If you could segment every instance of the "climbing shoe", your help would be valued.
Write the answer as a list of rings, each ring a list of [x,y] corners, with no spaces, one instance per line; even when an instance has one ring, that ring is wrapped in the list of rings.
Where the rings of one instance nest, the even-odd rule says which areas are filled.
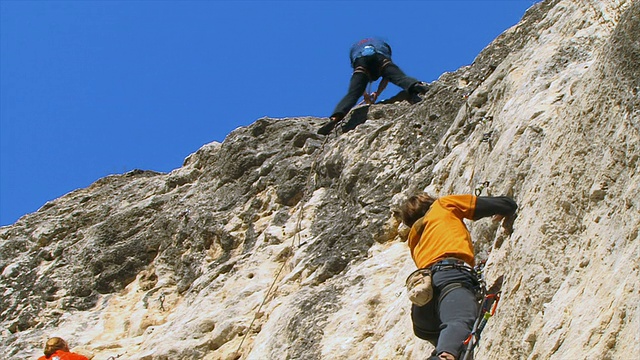
[[[329,135],[334,128],[338,122],[339,121],[330,120],[330,121],[321,127],[317,132],[320,135]]]
[[[407,100],[411,105],[418,103],[423,100],[422,99],[418,94],[414,93],[410,93]]]
[[[334,128],[337,124],[343,117],[343,115],[337,114],[339,115],[334,115],[330,117],[330,121],[321,127],[317,132],[318,134],[323,135],[328,135]]]
[[[428,91],[429,87],[428,87],[427,83],[423,82],[418,82],[414,84],[409,88],[409,92],[415,94],[424,94]]]

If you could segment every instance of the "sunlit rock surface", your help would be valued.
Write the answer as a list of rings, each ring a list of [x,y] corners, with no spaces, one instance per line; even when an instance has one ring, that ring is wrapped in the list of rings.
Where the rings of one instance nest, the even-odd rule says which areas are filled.
[[[210,143],[188,157],[182,167],[166,175],[144,170],[105,178],[51,202],[0,231],[1,331],[0,353],[11,359],[37,358],[47,336],[60,336],[94,359],[360,359],[426,359],[432,347],[413,336],[409,316],[410,305],[403,290],[405,277],[414,269],[405,241],[407,231],[392,214],[396,205],[413,192],[423,190],[439,196],[457,192],[513,196],[521,206],[511,236],[488,219],[469,224],[479,257],[488,260],[487,280],[506,276],[498,311],[486,328],[476,359],[629,359],[640,353],[640,276],[639,272],[640,180],[638,165],[640,154],[640,1],[554,0],[533,5],[520,23],[494,40],[471,65],[442,75],[420,103],[397,102],[356,109],[344,129],[324,138],[315,132],[327,119],[309,118],[263,119],[229,134],[223,143]]]

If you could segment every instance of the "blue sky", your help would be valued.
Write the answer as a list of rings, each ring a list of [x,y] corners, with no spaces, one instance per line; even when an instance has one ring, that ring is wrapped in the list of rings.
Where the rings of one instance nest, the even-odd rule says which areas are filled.
[[[361,38],[376,36],[386,39],[394,50],[393,60],[409,75],[431,83],[443,73],[471,64],[480,51],[505,30],[517,23],[535,0],[486,1],[36,1],[0,0],[0,225],[12,224],[24,214],[36,211],[47,202],[106,176],[139,169],[167,172],[180,167],[186,157],[208,142],[222,141],[229,132],[263,117],[328,116],[346,91],[351,71],[348,59],[349,46]],[[399,89],[390,85],[380,98],[392,97]]]

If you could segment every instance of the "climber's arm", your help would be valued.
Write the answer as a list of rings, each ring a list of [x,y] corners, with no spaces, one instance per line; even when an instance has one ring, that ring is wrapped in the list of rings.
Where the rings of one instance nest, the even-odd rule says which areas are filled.
[[[383,78],[379,83],[377,91],[372,94],[372,102],[375,102],[379,96],[384,90],[388,84],[389,82],[390,81],[386,78]]]
[[[490,197],[486,197],[477,197],[473,220],[477,220],[485,217],[497,215],[496,220],[500,220],[505,217],[508,217],[514,214],[518,206],[514,200],[506,196]]]

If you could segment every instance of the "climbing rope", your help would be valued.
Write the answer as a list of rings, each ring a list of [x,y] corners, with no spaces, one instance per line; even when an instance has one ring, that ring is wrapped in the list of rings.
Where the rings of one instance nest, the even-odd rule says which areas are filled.
[[[242,346],[259,315],[263,307],[268,299],[274,288],[280,275],[284,269],[293,252],[292,250],[284,260],[277,272],[273,281],[268,289],[266,294],[247,329],[236,351],[236,359],[240,359],[240,351]],[[301,204],[296,223],[295,232],[294,236],[292,238],[291,247],[293,250],[297,238],[298,240],[298,247],[302,246],[300,239],[300,235],[302,219],[303,218],[305,198],[304,197],[298,202]],[[324,152],[325,145],[330,137],[326,135],[320,149],[314,158],[308,175],[305,184],[305,192],[309,189],[311,179],[316,167],[319,156]],[[341,119],[338,124],[342,121]]]
[[[498,303],[500,299],[500,292],[493,294],[487,294],[484,299],[482,307],[482,314],[477,318],[471,333],[463,343],[465,347],[464,355],[461,360],[472,360],[474,351],[479,343],[482,332],[490,318],[495,314]]]
[[[373,103],[370,98],[372,83],[373,85],[373,81],[369,81],[368,84],[364,94],[364,99],[356,105],[358,106],[361,105],[365,103],[369,104],[369,105]]]
[[[275,277],[256,312],[239,345],[236,351],[236,359],[241,358],[240,350],[259,315],[262,309],[272,292],[280,275],[284,269],[292,253],[291,251],[276,273]],[[324,151],[325,146],[330,137],[326,135],[320,149],[316,154],[314,158],[308,175],[306,180],[304,189],[309,191],[312,176],[315,171],[319,157]],[[291,247],[294,248],[297,237],[299,247],[303,245],[300,240],[301,225],[304,212],[304,208],[305,198],[303,197],[299,202],[301,205],[297,220],[296,222],[295,233],[292,239]],[[337,121],[332,131],[334,133],[338,136],[338,125],[340,125],[346,117]],[[368,95],[370,92],[372,82],[369,82],[367,90]]]

